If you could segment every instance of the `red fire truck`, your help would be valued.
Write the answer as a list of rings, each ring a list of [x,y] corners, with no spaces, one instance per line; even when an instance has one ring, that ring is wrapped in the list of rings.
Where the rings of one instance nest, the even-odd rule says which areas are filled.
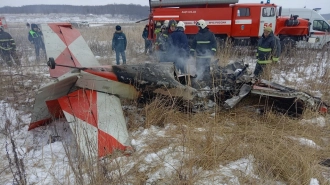
[[[262,35],[264,27],[269,26],[273,28],[275,35],[279,37],[282,42],[293,42],[301,40],[305,40],[309,33],[309,22],[296,16],[284,17],[280,16],[282,8],[270,3],[269,0],[265,3],[251,3],[239,4],[237,0],[179,0],[175,1],[171,0],[149,0],[151,12],[149,16],[149,39],[155,40],[154,27],[158,21],[162,23],[166,20],[184,21],[186,27],[185,32],[190,40],[191,40],[198,31],[196,24],[197,20],[204,19],[207,23],[209,28],[219,40],[226,40],[228,39],[237,43],[256,44],[259,37]]]
[[[7,24],[5,18],[6,17],[1,17],[0,15],[0,26],[2,26],[6,29],[7,28]]]

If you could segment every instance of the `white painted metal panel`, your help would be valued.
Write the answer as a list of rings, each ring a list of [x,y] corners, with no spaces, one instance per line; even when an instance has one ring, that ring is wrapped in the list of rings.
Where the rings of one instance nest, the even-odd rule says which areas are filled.
[[[122,144],[126,146],[130,145],[128,133],[124,116],[119,98],[113,95],[109,95],[104,93],[98,93],[97,97],[98,123],[98,128],[103,131],[107,133],[113,137],[117,140]]]

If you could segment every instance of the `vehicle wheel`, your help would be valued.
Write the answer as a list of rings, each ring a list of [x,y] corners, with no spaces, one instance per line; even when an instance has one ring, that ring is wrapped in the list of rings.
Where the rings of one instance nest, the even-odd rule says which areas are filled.
[[[52,57],[50,57],[47,63],[47,64],[51,69],[55,69],[56,64],[54,58]]]

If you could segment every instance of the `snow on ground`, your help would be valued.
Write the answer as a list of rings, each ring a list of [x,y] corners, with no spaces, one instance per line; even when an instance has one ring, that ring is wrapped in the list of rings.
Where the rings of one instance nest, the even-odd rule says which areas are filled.
[[[0,101],[0,130],[10,129],[14,131],[11,136],[16,141],[18,157],[24,160],[26,168],[26,178],[29,184],[41,185],[45,184],[62,183],[74,183],[74,179],[72,171],[69,166],[69,162],[64,145],[64,143],[74,144],[72,134],[68,126],[64,120],[53,123],[46,127],[40,127],[31,131],[27,132],[30,116],[14,109],[4,101]],[[140,160],[131,160],[133,157],[120,157],[115,160],[121,164],[121,172],[116,171],[110,172],[114,174],[119,173],[125,174],[138,162],[138,171],[148,175],[147,184],[152,184],[171,175],[173,173],[177,173],[176,169],[180,167],[180,162],[183,157],[183,154],[187,149],[183,147],[177,147],[174,145],[170,145],[166,148],[158,151],[148,151],[146,141],[151,138],[164,137],[167,129],[175,129],[174,125],[169,124],[162,128],[152,126],[146,129],[142,128],[132,133],[132,145],[140,156]],[[258,179],[259,177],[254,174],[253,163],[253,156],[248,156],[223,166],[221,164],[217,169],[210,171],[199,169],[194,169],[201,177],[197,184],[223,184],[224,179],[231,184],[239,184],[237,173],[238,171],[248,177]],[[51,14],[47,16],[33,15],[18,15],[10,14],[5,16],[8,22],[18,22],[22,23],[29,22],[42,23],[46,22],[73,21],[85,21],[98,23],[103,22],[128,22],[124,18],[118,17],[114,19],[111,15],[100,16],[88,15],[78,15],[70,16]],[[14,155],[11,150],[9,137],[0,134],[0,155],[4,160],[0,161],[1,166],[8,166],[7,161],[7,154]],[[314,124],[322,127],[326,125],[323,116],[312,120],[301,120],[302,124]],[[1,173],[0,184],[13,184],[12,173]],[[314,141],[303,138],[297,138],[291,137],[291,139],[301,143],[299,144],[318,148]],[[281,78],[283,74],[279,74],[273,78],[278,84],[285,81]],[[61,136],[62,140],[50,142],[50,136]],[[249,64],[254,67],[255,61],[248,56],[245,61]],[[315,178],[310,180],[310,185],[318,185],[319,181]],[[287,78],[292,79],[303,80],[292,74],[292,76],[285,74]],[[155,171],[149,170],[154,166],[161,166]],[[33,71],[48,76],[49,74],[42,71]],[[21,116],[22,120],[17,120],[17,115]],[[29,56],[29,60],[33,60],[33,56]],[[11,120],[11,124],[7,124],[7,120]],[[283,184],[278,181],[277,184]],[[204,131],[201,127],[200,131]]]

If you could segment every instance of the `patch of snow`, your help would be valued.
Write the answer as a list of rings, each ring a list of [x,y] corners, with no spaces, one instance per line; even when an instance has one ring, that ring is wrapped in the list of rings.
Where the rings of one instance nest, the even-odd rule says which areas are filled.
[[[289,137],[291,139],[297,141],[302,145],[306,145],[306,146],[318,149],[321,149],[321,147],[319,146],[313,141],[309,139],[303,138]]]
[[[301,122],[303,124],[308,124],[317,126],[321,127],[325,127],[326,126],[326,122],[325,118],[320,116],[320,117],[309,119],[310,120],[302,119]]]
[[[308,185],[319,185],[319,181],[317,179],[313,178],[310,180],[310,184]]]
[[[213,171],[203,171],[201,176],[201,180],[197,181],[196,185],[197,184],[201,184],[205,185],[210,184],[217,184],[221,185],[232,184],[240,185],[239,184],[238,174],[252,178],[259,179],[259,177],[255,175],[254,174],[254,170],[253,166],[254,160],[253,156],[248,156],[247,158],[243,158],[236,161],[230,163],[224,166],[220,165],[218,169]]]

